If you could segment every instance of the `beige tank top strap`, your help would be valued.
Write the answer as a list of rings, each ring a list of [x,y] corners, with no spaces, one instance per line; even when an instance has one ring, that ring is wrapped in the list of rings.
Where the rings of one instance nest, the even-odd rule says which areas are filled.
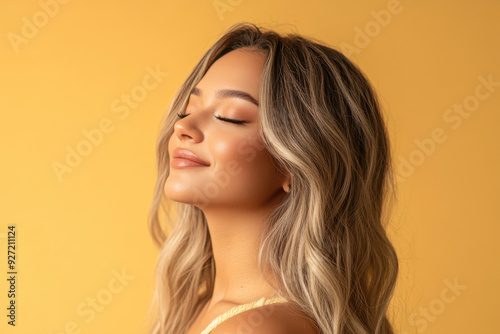
[[[288,302],[285,298],[280,297],[276,297],[268,298],[264,297],[256,301],[244,304],[238,305],[232,308],[223,314],[214,319],[200,334],[209,334],[216,327],[221,323],[231,317],[244,311],[262,306],[275,303],[279,303]]]

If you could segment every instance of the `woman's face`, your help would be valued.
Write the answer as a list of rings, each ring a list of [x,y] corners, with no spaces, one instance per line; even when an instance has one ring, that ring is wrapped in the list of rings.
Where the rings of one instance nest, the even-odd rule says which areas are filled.
[[[267,204],[273,196],[283,192],[284,176],[277,171],[272,158],[259,139],[259,107],[249,100],[259,101],[259,90],[265,57],[263,53],[258,53],[243,49],[237,49],[219,58],[209,69],[196,87],[196,91],[190,95],[185,117],[176,122],[173,133],[169,140],[168,147],[170,158],[170,172],[164,187],[165,195],[171,200],[195,205],[201,208],[227,207],[232,209],[247,208],[256,208]],[[179,160],[174,158],[175,148],[185,148],[210,165],[194,167],[178,168],[184,164],[176,165]],[[251,96],[247,99],[236,97],[218,97],[216,92],[221,89],[242,91]],[[237,124],[218,119],[217,116],[245,122]]]

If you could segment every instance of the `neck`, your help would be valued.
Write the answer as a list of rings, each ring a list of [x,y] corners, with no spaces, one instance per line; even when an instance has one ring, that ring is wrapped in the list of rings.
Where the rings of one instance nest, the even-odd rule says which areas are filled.
[[[215,265],[215,277],[214,288],[210,304],[213,305],[219,302],[225,302],[239,304],[250,302],[265,297],[270,297],[275,294],[274,289],[265,280],[258,267],[258,261],[259,243],[266,223],[266,217],[270,209],[274,208],[275,203],[269,203],[269,205],[258,209],[224,208],[205,208],[204,211],[210,234]]]

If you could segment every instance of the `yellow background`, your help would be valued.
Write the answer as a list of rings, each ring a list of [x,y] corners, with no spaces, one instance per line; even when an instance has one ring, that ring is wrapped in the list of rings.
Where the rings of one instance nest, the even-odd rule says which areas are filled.
[[[380,1],[226,1],[73,1],[60,5],[44,23],[43,5],[53,0],[5,1],[0,3],[0,155],[0,240],[1,244],[0,333],[70,333],[72,321],[82,333],[144,333],[142,326],[153,291],[153,268],[157,254],[145,225],[156,175],[155,147],[159,122],[172,96],[208,47],[234,22],[247,21],[315,37],[335,47],[357,47],[349,57],[363,69],[378,91],[390,130],[396,165],[400,173],[398,206],[389,231],[400,257],[401,271],[393,306],[398,333],[500,333],[497,315],[500,304],[498,259],[499,251],[499,125],[500,86],[483,87],[479,78],[500,82],[499,1],[426,1],[422,0]],[[17,326],[7,326],[7,229],[8,225],[17,225]],[[90,147],[88,155],[60,180],[53,169],[53,162],[65,163],[68,148],[74,149],[87,139],[82,131],[97,129],[103,121],[112,126],[99,143]],[[125,114],[122,94],[139,93],[149,69],[165,73],[147,95]],[[465,103],[471,111],[460,117],[449,109]],[[90,301],[98,297],[108,304],[97,304],[100,310],[91,312]],[[11,41],[23,34],[32,35],[18,46]],[[375,20],[379,12],[391,13],[385,22]],[[115,274],[124,271],[128,278],[123,281],[115,280]],[[40,25],[35,31],[22,27],[35,21]],[[226,4],[226,11],[218,12],[215,5]],[[409,163],[414,169],[401,169]],[[359,36],[368,31],[368,39]]]

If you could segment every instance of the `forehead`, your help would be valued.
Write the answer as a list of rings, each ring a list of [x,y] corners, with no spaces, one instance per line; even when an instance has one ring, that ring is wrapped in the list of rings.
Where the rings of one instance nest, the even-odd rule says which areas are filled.
[[[263,52],[258,52],[241,48],[233,51],[226,54],[213,63],[200,81],[197,86],[201,88],[204,92],[211,94],[211,92],[221,88],[235,89],[247,92],[258,99],[262,73],[265,60],[265,56]]]

